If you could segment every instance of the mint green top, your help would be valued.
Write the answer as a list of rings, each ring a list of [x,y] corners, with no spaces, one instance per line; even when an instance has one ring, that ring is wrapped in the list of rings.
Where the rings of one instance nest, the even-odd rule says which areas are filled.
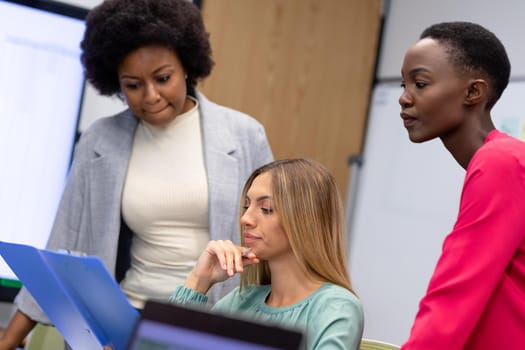
[[[244,287],[241,293],[238,287],[221,299],[213,306],[213,310],[218,312],[242,315],[256,321],[262,321],[300,329],[306,334],[307,349],[329,350],[334,349],[358,350],[363,331],[363,313],[360,301],[355,295],[346,289],[331,283],[325,283],[318,290],[299,302],[285,307],[269,307],[265,302],[271,290],[271,285],[253,286]],[[179,304],[206,304],[207,300],[206,296],[189,288],[178,286],[170,298],[171,302]]]

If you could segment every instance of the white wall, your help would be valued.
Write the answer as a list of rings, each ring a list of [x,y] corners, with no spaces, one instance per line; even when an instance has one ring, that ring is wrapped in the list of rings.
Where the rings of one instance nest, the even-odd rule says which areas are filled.
[[[512,77],[525,77],[525,46],[522,39],[523,33],[521,22],[525,13],[525,2],[518,0],[464,0],[460,1],[454,0],[390,0],[389,10],[386,19],[383,41],[378,69],[378,78],[400,78],[400,69],[405,49],[416,41],[421,31],[431,24],[443,21],[459,20],[476,22],[484,26],[496,34],[506,47],[512,66]]]
[[[525,11],[525,3],[521,0],[462,0],[391,0],[386,19],[378,71],[379,83],[374,90],[359,180],[352,191],[355,195],[350,232],[350,267],[354,285],[364,304],[365,316],[365,336],[400,344],[407,338],[420,299],[423,295],[441,249],[442,242],[455,221],[464,173],[438,140],[423,144],[411,144],[399,118],[400,109],[397,102],[400,92],[400,70],[405,50],[415,42],[423,29],[435,22],[461,20],[477,22],[494,32],[506,46],[512,66],[512,80],[522,80],[525,76],[525,47],[522,42],[521,20]],[[524,125],[522,102],[525,84],[516,82],[511,84],[493,111],[497,127],[514,129],[519,135],[519,125]]]
[[[115,97],[108,97],[99,95],[97,91],[88,83],[87,83],[80,115],[79,126],[79,131],[81,132],[85,130],[95,119],[112,115],[126,108],[125,104],[122,101]]]

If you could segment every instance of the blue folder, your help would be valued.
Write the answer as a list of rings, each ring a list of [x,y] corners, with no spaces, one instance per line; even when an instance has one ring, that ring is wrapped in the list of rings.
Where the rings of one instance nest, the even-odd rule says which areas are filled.
[[[111,344],[115,350],[125,350],[136,322],[140,315],[130,304],[118,285],[99,258],[95,256],[79,256],[39,249],[31,246],[0,241],[0,254],[22,283],[31,294],[51,321],[71,347],[76,350],[91,350],[102,349],[103,345]]]

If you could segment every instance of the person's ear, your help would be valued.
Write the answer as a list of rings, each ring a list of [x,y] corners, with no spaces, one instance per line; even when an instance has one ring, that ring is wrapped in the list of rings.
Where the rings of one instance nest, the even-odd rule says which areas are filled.
[[[486,100],[488,96],[488,85],[486,80],[480,79],[476,79],[470,81],[466,92],[464,101],[466,106],[470,106],[478,104]]]

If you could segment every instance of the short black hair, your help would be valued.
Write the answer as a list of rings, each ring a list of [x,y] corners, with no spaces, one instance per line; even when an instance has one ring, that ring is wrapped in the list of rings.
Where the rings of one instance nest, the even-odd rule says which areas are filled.
[[[492,32],[478,24],[467,22],[441,22],[433,25],[424,30],[419,39],[428,38],[432,38],[444,44],[447,48],[447,52],[453,64],[464,72],[475,72],[484,76],[489,82],[489,97],[487,101],[487,108],[491,109],[498,100],[508,84],[510,76],[511,65],[504,46],[500,40]]]
[[[151,45],[161,45],[173,49],[179,58],[188,76],[187,81],[188,88],[191,92],[199,79],[203,79],[210,74],[214,63],[211,57],[211,47],[209,41],[209,35],[205,29],[199,8],[188,0],[106,0],[89,12],[86,21],[86,28],[81,45],[81,60],[86,78],[101,94],[110,96],[120,92],[120,86],[117,71],[118,67],[129,53],[141,47]]]

